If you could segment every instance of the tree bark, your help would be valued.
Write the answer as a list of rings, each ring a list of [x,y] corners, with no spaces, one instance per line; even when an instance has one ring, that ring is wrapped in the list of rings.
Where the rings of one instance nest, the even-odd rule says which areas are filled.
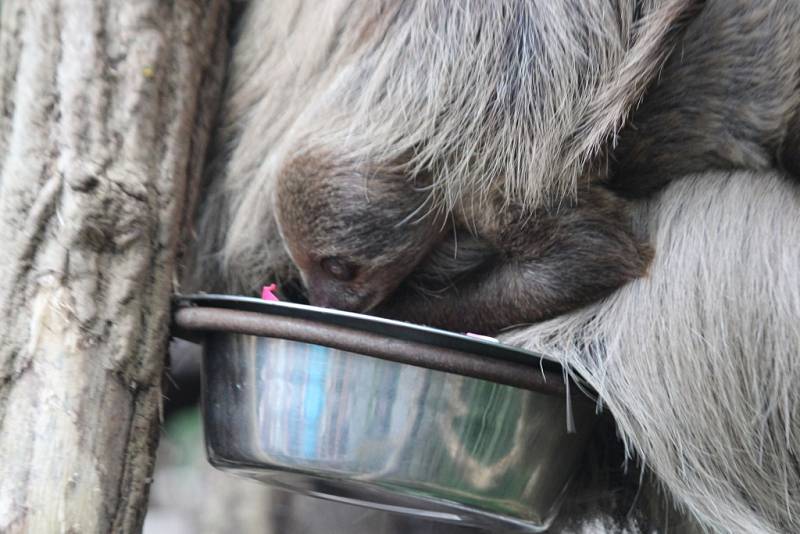
[[[0,0],[0,281],[0,511],[0,532],[135,532],[141,529],[159,427],[162,375],[170,322],[169,305],[181,235],[187,222],[218,97],[225,55],[226,0]]]

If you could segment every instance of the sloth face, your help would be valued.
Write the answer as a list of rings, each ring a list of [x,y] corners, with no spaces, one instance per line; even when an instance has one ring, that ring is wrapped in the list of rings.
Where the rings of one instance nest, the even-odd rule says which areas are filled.
[[[357,312],[367,312],[385,300],[414,269],[442,237],[441,224],[434,215],[422,216],[428,195],[403,176],[358,172],[342,166],[334,166],[319,159],[306,157],[293,160],[280,172],[274,198],[275,211],[284,246],[300,272],[311,304]]]

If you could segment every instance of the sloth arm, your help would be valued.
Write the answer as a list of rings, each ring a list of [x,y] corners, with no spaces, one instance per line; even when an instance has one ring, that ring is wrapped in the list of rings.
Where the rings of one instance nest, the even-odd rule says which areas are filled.
[[[624,204],[604,190],[595,188],[580,199],[576,207],[563,208],[555,215],[521,216],[512,209],[505,211],[503,217],[495,217],[492,224],[483,224],[479,237],[495,250],[495,254],[480,266],[462,273],[453,273],[445,286],[432,291],[422,291],[410,284],[404,284],[383,304],[372,312],[376,315],[423,324],[450,330],[494,334],[507,327],[544,320],[603,298],[626,283],[645,274],[652,256],[649,246],[634,237]]]

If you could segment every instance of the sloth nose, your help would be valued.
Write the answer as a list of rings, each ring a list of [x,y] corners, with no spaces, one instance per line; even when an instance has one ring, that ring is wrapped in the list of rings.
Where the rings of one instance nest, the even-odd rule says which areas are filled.
[[[339,310],[357,312],[363,311],[365,300],[356,294],[343,288],[333,286],[310,284],[309,291],[309,300],[312,305],[320,307],[337,309]]]
[[[325,308],[329,308],[334,307],[332,300],[328,294],[324,293],[313,292],[309,291],[309,301],[311,305]]]

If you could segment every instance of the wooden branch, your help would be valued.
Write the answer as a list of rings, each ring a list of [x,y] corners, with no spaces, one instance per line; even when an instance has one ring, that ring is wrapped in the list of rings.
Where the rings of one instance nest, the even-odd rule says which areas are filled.
[[[221,0],[0,0],[0,339],[0,523],[1,532],[135,532],[141,529],[158,432],[162,373],[169,326],[169,305],[181,232],[201,167],[210,125],[218,99],[225,54],[226,1]]]

